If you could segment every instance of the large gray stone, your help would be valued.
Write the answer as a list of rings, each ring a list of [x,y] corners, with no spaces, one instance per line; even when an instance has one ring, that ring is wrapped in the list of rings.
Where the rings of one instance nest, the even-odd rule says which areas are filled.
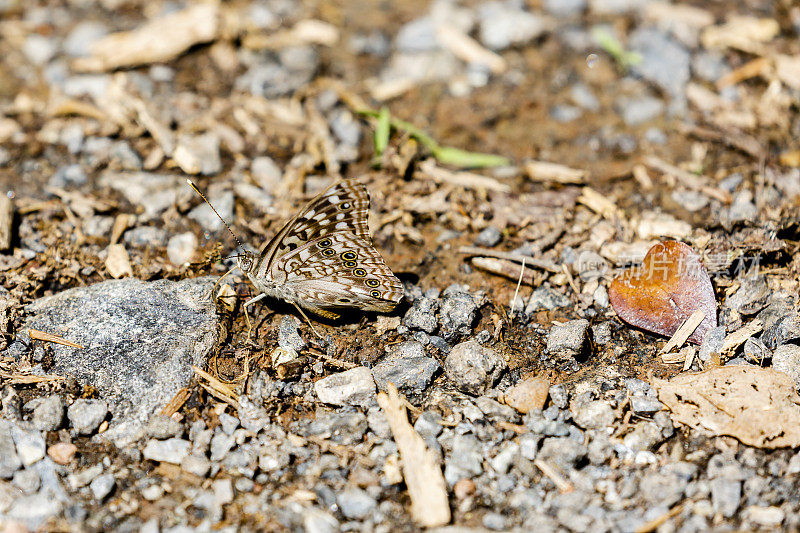
[[[147,282],[135,279],[112,280],[85,287],[72,289],[35,301],[27,307],[28,320],[20,330],[25,338],[29,328],[60,334],[67,339],[80,345],[83,349],[53,344],[53,373],[74,377],[81,383],[95,387],[112,410],[112,428],[104,435],[121,443],[136,438],[136,433],[147,420],[152,412],[166,404],[181,388],[187,386],[193,374],[192,365],[202,366],[218,338],[218,321],[210,292],[216,278],[204,277],[177,282],[166,280]]]

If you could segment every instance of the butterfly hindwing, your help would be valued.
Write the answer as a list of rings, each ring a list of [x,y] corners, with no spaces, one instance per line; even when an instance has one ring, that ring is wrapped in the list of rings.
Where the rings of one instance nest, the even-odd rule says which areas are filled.
[[[371,243],[359,236],[345,231],[337,231],[312,241],[280,257],[270,269],[271,279],[284,279],[286,287],[296,293],[298,303],[313,311],[317,308],[328,309],[356,307],[364,310],[391,311],[403,296],[403,287]]]

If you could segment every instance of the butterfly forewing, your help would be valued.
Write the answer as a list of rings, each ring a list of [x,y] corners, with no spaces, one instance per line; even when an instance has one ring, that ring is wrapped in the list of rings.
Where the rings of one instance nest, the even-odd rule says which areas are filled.
[[[349,231],[371,243],[367,221],[369,205],[369,195],[364,185],[354,180],[344,180],[333,185],[312,200],[297,213],[262,250],[260,260],[269,271],[271,264],[284,254],[292,251],[306,243],[336,231]]]

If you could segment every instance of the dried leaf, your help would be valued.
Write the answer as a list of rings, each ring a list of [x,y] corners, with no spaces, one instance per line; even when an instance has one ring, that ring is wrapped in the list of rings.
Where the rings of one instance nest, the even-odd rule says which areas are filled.
[[[717,326],[717,305],[709,276],[699,257],[688,245],[675,241],[665,241],[657,244],[648,251],[641,266],[627,270],[613,281],[609,289],[609,295],[612,306],[621,319],[636,327],[667,336],[673,335],[687,318],[698,309],[705,313],[705,318],[687,340],[698,345],[707,332]]]
[[[725,435],[734,437],[745,444],[765,448],[794,447],[800,445],[800,425],[796,424],[800,416],[800,397],[796,394],[791,378],[780,372],[755,366],[742,365],[722,366],[701,373],[681,374],[670,380],[654,380],[653,386],[658,390],[659,400],[671,409],[673,420],[715,436]]]

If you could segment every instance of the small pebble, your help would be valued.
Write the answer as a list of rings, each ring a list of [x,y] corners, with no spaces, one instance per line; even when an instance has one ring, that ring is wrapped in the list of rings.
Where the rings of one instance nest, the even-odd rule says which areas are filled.
[[[106,474],[96,477],[90,484],[90,488],[96,501],[102,501],[109,495],[114,488],[116,483],[112,474]]]
[[[77,446],[71,443],[61,442],[51,445],[47,450],[47,455],[56,463],[62,465],[68,465],[77,451]]]
[[[108,406],[106,402],[102,400],[78,399],[68,408],[67,413],[68,418],[75,432],[81,435],[87,435],[95,432],[108,413]]]

